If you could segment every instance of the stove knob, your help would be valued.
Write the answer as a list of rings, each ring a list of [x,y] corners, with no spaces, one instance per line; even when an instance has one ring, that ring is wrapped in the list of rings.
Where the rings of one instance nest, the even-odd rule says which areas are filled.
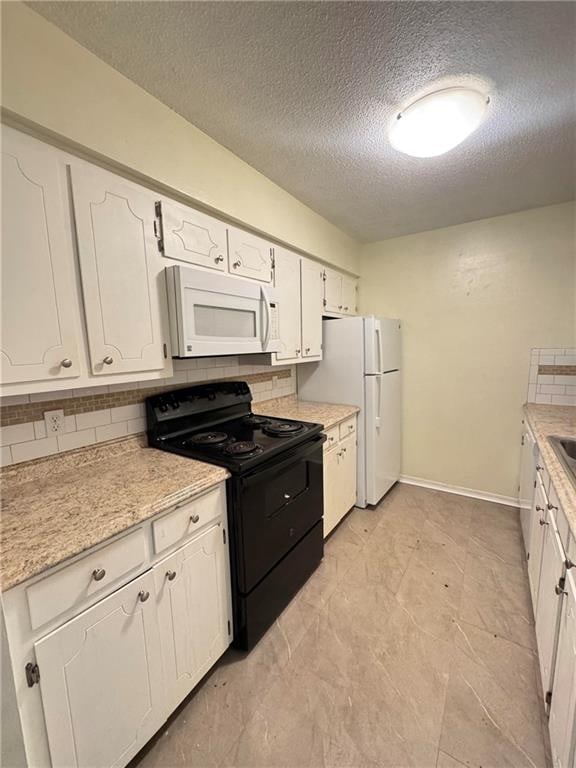
[[[159,410],[163,413],[167,412],[168,411],[168,407],[166,403],[162,402],[159,406]]]

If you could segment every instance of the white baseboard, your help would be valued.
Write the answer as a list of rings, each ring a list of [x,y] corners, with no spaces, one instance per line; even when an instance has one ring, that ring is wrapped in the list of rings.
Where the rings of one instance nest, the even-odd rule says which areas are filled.
[[[510,497],[456,486],[452,486],[442,483],[409,476],[401,476],[399,481],[403,483],[422,487],[454,494],[496,503],[508,506],[519,507],[519,502],[518,498]]]

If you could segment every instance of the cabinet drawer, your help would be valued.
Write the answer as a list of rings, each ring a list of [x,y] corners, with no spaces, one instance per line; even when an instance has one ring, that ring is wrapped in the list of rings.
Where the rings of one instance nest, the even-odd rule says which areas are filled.
[[[185,502],[152,524],[155,553],[159,553],[193,535],[210,522],[225,514],[226,509],[225,486],[222,484],[207,493],[191,501]]]
[[[328,438],[324,444],[324,452],[328,451],[335,447],[339,441],[339,429],[338,425],[324,432]]]
[[[57,616],[73,608],[82,606],[85,601],[97,593],[105,593],[118,586],[118,582],[139,567],[146,560],[147,552],[145,534],[141,528],[133,532],[45,578],[31,585],[26,591],[32,628],[36,629]]]
[[[350,435],[354,434],[356,431],[356,417],[352,417],[343,422],[339,426],[339,438],[343,439]]]

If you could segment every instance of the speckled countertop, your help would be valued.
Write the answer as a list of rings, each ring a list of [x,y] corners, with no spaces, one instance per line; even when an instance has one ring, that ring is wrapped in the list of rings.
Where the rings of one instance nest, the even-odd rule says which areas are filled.
[[[3,591],[102,542],[115,535],[172,506],[179,501],[214,486],[230,475],[222,468],[146,447],[144,437],[135,437],[8,467],[0,471],[0,488],[2,496],[2,510],[0,524],[1,565],[0,580]]]
[[[312,402],[299,400],[293,395],[253,404],[253,412],[259,414],[322,424],[327,430],[360,411],[357,406]]]
[[[572,536],[576,539],[576,490],[567,472],[548,441],[548,436],[554,435],[576,439],[576,406],[547,405],[527,404],[524,408],[529,424],[537,441],[541,457],[552,481],[570,528]]]

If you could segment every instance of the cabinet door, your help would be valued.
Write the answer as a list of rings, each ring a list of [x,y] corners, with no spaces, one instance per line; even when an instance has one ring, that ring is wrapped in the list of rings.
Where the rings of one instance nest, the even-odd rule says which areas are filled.
[[[228,227],[228,236],[229,270],[231,274],[261,281],[267,283],[272,282],[273,270],[272,249],[270,243],[257,236],[234,227]]]
[[[165,280],[154,232],[154,201],[148,192],[112,174],[96,169],[75,166],[71,168],[79,253],[92,372],[96,375],[162,370],[166,367],[163,332],[162,302],[166,301]]]
[[[154,572],[168,702],[171,710],[177,706],[213,665],[227,648],[231,640],[230,581],[229,577],[228,550],[222,524],[217,524],[162,561],[153,568]]]
[[[357,453],[356,436],[352,435],[341,441],[339,448],[341,455],[341,465],[340,470],[342,474],[342,514],[345,515],[356,504],[357,490]]]
[[[302,358],[322,358],[322,306],[323,272],[319,265],[307,259],[302,259],[300,267],[301,271],[301,307],[302,329]]]
[[[529,549],[530,521],[530,512],[533,504],[536,473],[535,441],[529,428],[525,427],[522,437],[521,466],[520,474],[519,495],[520,515],[525,548],[528,555]]]
[[[543,544],[545,523],[546,505],[546,499],[540,482],[538,479],[535,491],[533,506],[531,513],[530,536],[528,567],[528,573],[534,613],[536,615],[537,607]]]
[[[573,759],[576,739],[576,586],[570,570],[566,578],[566,593],[560,624],[557,655],[549,720],[549,726],[553,768],[571,768]]]
[[[1,322],[2,332],[1,379],[3,384],[47,380],[69,379],[80,375],[78,331],[72,248],[70,239],[66,232],[66,200],[65,185],[55,151],[37,142],[5,128],[2,133],[2,207]]]
[[[276,353],[276,360],[290,360],[297,359],[301,354],[302,337],[301,314],[300,309],[302,300],[300,282],[300,257],[282,248],[275,248],[275,285],[277,290],[279,321],[280,351]]]
[[[324,452],[323,459],[323,478],[324,500],[324,516],[323,520],[324,532],[324,537],[327,537],[340,520],[341,503],[340,488],[339,445],[332,449]]]
[[[561,604],[563,595],[558,586],[565,572],[564,553],[551,513],[547,512],[545,521],[539,586],[535,625],[542,684],[544,694],[551,689]]]
[[[343,275],[342,280],[341,298],[342,310],[343,314],[354,315],[357,313],[357,279]]]
[[[170,201],[162,201],[157,207],[163,254],[166,257],[220,271],[226,271],[227,241],[227,228],[224,223],[192,208]]]
[[[342,313],[342,274],[330,269],[324,269],[324,308],[326,312]]]
[[[36,657],[40,670],[40,687],[53,766],[68,766],[108,768],[124,766],[150,738],[163,722],[167,714],[163,694],[161,657],[152,573],[148,572],[70,621],[35,644]]]

